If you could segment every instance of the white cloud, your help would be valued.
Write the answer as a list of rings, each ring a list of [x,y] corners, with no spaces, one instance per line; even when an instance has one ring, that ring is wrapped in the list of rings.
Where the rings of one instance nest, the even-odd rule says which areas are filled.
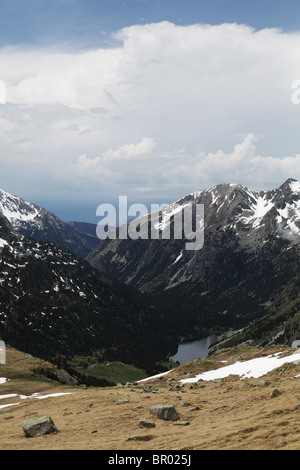
[[[156,146],[155,141],[151,138],[144,137],[138,144],[126,144],[115,150],[111,149],[107,150],[100,156],[93,158],[89,158],[84,154],[79,157],[75,167],[75,171],[78,177],[82,176],[86,178],[96,179],[103,184],[117,184],[121,182],[128,182],[130,186],[134,180],[139,182],[143,180],[143,172],[147,170],[147,164],[149,156]]]
[[[83,195],[77,188],[81,183],[85,194],[95,189],[100,181],[107,200],[119,190],[119,185],[147,194],[163,191],[175,200],[182,192],[200,189],[220,182],[233,180],[251,186],[275,186],[287,177],[299,177],[299,130],[300,106],[292,105],[292,84],[300,78],[300,33],[284,33],[275,29],[256,31],[248,26],[235,24],[178,26],[168,22],[153,24],[132,26],[115,33],[115,46],[86,51],[65,51],[61,48],[34,49],[12,47],[0,49],[1,79],[5,82],[7,105],[0,105],[1,169],[10,191],[9,181],[17,193],[17,184],[32,187],[30,171],[24,183],[24,170],[31,164],[32,178],[36,178],[37,169],[55,187],[58,174],[61,181],[76,181],[76,194]]]
[[[101,157],[87,158],[85,154],[78,158],[76,169],[77,176],[91,179],[115,188],[116,194],[126,193],[137,197],[141,192],[148,193],[150,188],[153,192],[157,187],[163,196],[170,195],[174,190],[182,194],[213,186],[216,180],[220,182],[234,182],[246,185],[253,189],[260,189],[279,185],[291,176],[300,180],[300,154],[293,157],[278,158],[258,155],[255,145],[255,138],[254,134],[248,134],[241,143],[236,145],[231,153],[220,150],[214,153],[205,153],[189,154],[181,150],[163,154],[154,152],[154,143],[152,139],[144,139],[138,144],[125,145],[119,149],[106,151]],[[157,198],[157,189],[154,194]]]
[[[82,109],[101,107],[114,110],[116,105],[123,111],[139,110],[147,103],[146,114],[151,109],[162,111],[165,104],[187,113],[197,109],[200,104],[222,110],[223,106],[258,106],[261,98],[261,105],[291,104],[285,101],[285,95],[291,95],[290,87],[300,74],[298,55],[300,36],[292,33],[284,34],[272,28],[256,32],[251,28],[243,25],[227,24],[217,26],[201,25],[179,26],[166,22],[162,23],[128,27],[117,33],[116,37],[120,42],[119,47],[79,52],[63,52],[52,50],[36,50],[2,49],[0,56],[3,67],[3,79],[8,81],[8,97],[12,103],[51,104],[55,103]]]
[[[143,138],[141,142],[137,144],[128,144],[124,145],[118,149],[114,150],[110,149],[103,153],[103,159],[110,161],[114,159],[129,159],[141,156],[150,153],[154,150],[155,146],[155,141],[151,138]]]

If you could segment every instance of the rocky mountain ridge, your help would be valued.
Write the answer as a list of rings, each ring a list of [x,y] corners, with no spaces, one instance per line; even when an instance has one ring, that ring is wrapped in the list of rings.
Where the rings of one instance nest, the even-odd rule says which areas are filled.
[[[0,216],[15,230],[21,234],[39,241],[45,241],[54,243],[73,252],[74,254],[83,258],[89,254],[99,244],[99,240],[96,235],[96,229],[93,236],[89,233],[79,224],[64,222],[51,212],[33,203],[29,202],[0,189]]]

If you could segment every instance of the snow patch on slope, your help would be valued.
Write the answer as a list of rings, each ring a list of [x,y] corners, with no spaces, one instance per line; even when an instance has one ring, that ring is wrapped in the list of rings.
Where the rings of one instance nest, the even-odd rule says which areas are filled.
[[[290,186],[291,190],[295,193],[300,193],[300,181],[292,181],[291,183],[290,181]]]
[[[181,383],[195,383],[200,380],[207,381],[212,381],[216,379],[225,378],[231,375],[235,375],[239,376],[241,380],[248,378],[259,378],[265,375],[275,369],[282,366],[287,363],[298,363],[300,360],[300,352],[296,352],[289,356],[279,357],[283,354],[280,352],[264,357],[260,357],[245,361],[237,362],[228,366],[221,367],[217,369],[208,371],[195,376],[195,377],[180,380]],[[175,369],[144,379],[138,382],[143,382],[165,376],[176,369]]]
[[[14,398],[18,398],[22,400],[33,399],[39,399],[39,400],[68,395],[72,394],[72,392],[58,392],[60,393],[55,393],[46,395],[42,395],[39,393],[34,393],[30,396],[14,394],[10,394],[0,395],[0,400],[3,399]],[[16,403],[11,403],[3,405],[0,405],[0,409],[2,409],[13,406],[19,405],[22,402],[18,402]],[[0,384],[3,383],[3,381],[2,383],[0,378]]]
[[[290,356],[282,357],[280,358],[281,353],[276,353],[276,354],[263,357],[257,358],[242,362],[237,362],[231,365],[214,370],[205,372],[196,376],[195,378],[184,379],[179,382],[184,383],[193,383],[200,380],[209,381],[216,379],[228,377],[230,375],[238,375],[241,379],[252,378],[258,378],[287,363],[292,363],[300,361],[300,353],[295,353]]]
[[[9,244],[7,243],[6,240],[0,238],[0,248],[2,248],[7,245]]]
[[[273,200],[268,200],[266,195],[261,196],[253,192],[249,194],[254,201],[250,207],[250,214],[247,216],[242,216],[239,220],[245,224],[251,224],[254,228],[258,228],[263,218],[274,206]]]
[[[155,230],[163,230],[167,228],[170,223],[172,216],[175,216],[181,212],[184,211],[185,207],[190,206],[190,203],[189,203],[182,205],[178,205],[177,203],[171,204],[173,205],[168,206],[162,210],[162,220],[154,225]]]
[[[300,235],[300,200],[292,202],[294,203],[290,204],[286,204],[285,208],[281,209],[276,209],[279,214],[277,217],[277,221],[279,228],[279,230],[283,238],[289,239],[293,239],[295,236]]]
[[[182,258],[183,254],[183,250],[181,250],[181,252],[177,257],[173,264],[174,265]]]

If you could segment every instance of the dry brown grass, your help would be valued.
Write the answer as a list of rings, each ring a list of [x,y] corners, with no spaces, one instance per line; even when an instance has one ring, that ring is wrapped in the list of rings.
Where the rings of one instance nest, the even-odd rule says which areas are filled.
[[[266,378],[270,385],[258,386],[259,379],[250,379],[243,381],[236,377],[230,377],[223,383],[203,383],[204,387],[192,389],[187,385],[179,391],[169,391],[168,384],[177,384],[176,379],[187,377],[186,372],[197,373],[209,366],[205,360],[194,362],[179,368],[162,379],[152,382],[159,387],[158,393],[146,393],[142,391],[142,385],[125,388],[89,388],[60,386],[54,382],[41,382],[17,379],[0,386],[0,394],[24,392],[29,393],[35,392],[48,393],[63,391],[73,394],[44,400],[30,399],[24,400],[14,399],[0,400],[0,404],[19,402],[21,404],[0,410],[0,450],[60,450],[206,450],[300,450],[300,410],[296,407],[300,400],[300,382],[294,377],[300,372],[299,366],[290,364],[283,370],[272,372]],[[154,418],[155,428],[151,429],[139,428],[139,418],[150,418],[149,407],[157,403],[174,404],[182,420],[191,422],[189,426],[180,426]],[[38,417],[50,414],[60,433],[30,439],[26,438],[22,430],[21,423],[31,417]],[[270,350],[262,352],[253,349],[231,354],[227,359],[232,362],[242,355],[242,359],[268,354]],[[18,356],[19,366],[22,362],[30,377],[30,370],[36,359]],[[270,392],[275,385],[282,393],[278,397],[270,399]],[[133,435],[139,435],[147,439],[142,441],[128,440]],[[118,405],[117,401],[121,398],[127,398],[129,402]],[[217,366],[224,357],[211,358]],[[10,364],[16,373],[17,364],[16,360]],[[0,367],[0,377],[5,376]],[[172,376],[176,381],[168,382]],[[192,405],[200,409],[191,410]]]

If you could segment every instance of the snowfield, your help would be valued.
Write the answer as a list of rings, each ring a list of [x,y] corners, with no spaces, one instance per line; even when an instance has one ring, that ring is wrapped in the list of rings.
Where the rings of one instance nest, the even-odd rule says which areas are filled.
[[[252,378],[258,378],[279,367],[286,363],[294,363],[300,361],[300,353],[295,353],[290,356],[280,358],[281,353],[277,353],[266,357],[257,358],[242,362],[237,362],[231,365],[227,366],[200,374],[193,378],[184,379],[179,382],[184,383],[193,383],[200,380],[209,381],[216,379],[228,377],[230,375],[238,375],[241,379]]]
[[[210,381],[221,378],[225,378],[231,375],[236,375],[240,376],[241,380],[248,378],[258,378],[287,363],[300,363],[300,352],[296,352],[289,356],[279,357],[283,354],[279,352],[275,354],[264,357],[257,358],[246,361],[237,362],[233,364],[199,374],[192,378],[184,379],[180,380],[181,383],[194,383],[200,380],[206,381]],[[164,376],[172,372],[172,370],[138,381],[143,382]]]

